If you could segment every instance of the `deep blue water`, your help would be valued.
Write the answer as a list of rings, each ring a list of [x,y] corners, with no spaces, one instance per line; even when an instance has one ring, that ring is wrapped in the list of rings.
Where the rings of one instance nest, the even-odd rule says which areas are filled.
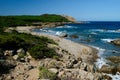
[[[104,57],[113,56],[120,56],[120,46],[116,46],[110,43],[111,40],[120,38],[120,22],[98,22],[92,21],[94,22],[90,22],[79,24],[67,24],[64,26],[59,26],[55,28],[51,28],[39,29],[35,29],[32,31],[39,32],[47,33],[55,35],[57,31],[58,32],[63,32],[68,34],[69,36],[66,38],[69,39],[76,42],[81,43],[92,46],[99,47],[99,49],[103,50],[103,52],[100,56]],[[80,37],[78,38],[71,38],[70,35],[76,35]],[[115,51],[118,53],[113,53],[113,51]]]

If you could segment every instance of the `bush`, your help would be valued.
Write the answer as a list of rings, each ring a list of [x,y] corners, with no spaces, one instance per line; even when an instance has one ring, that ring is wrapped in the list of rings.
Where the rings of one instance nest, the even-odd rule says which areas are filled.
[[[15,65],[13,65],[8,62],[4,60],[0,60],[0,74],[4,74],[9,72],[11,69],[15,67]]]
[[[48,48],[47,45],[43,44],[39,45],[41,44],[37,45],[33,47],[29,50],[30,54],[33,58],[38,59],[46,57],[53,57],[55,54],[55,50],[51,48]]]
[[[26,45],[25,41],[21,38],[18,37],[14,35],[0,35],[0,48],[4,49],[5,50],[11,50],[18,49],[20,47],[24,47],[24,45]]]
[[[56,74],[49,71],[47,68],[43,67],[39,67],[39,72],[40,70],[39,75],[40,79],[46,79],[55,80],[56,78]]]
[[[36,59],[41,58],[48,57],[52,57],[54,55],[55,51],[54,49],[50,48],[46,45],[50,44],[48,43],[53,44],[57,44],[51,39],[49,39],[46,37],[41,36],[41,37],[34,36],[30,34],[20,33],[15,32],[13,33],[4,33],[0,34],[0,49],[5,50],[17,50],[21,48],[22,48],[26,51],[27,51],[29,50],[32,57]],[[19,57],[23,57],[24,55],[25,54],[20,54]]]
[[[19,53],[18,56],[18,58],[25,58],[23,57],[27,55],[23,53]]]
[[[2,51],[0,48],[0,57],[1,59],[4,55],[3,49]]]
[[[53,60],[54,59],[58,61],[60,60],[59,57],[60,56],[55,56],[57,55],[53,56]]]

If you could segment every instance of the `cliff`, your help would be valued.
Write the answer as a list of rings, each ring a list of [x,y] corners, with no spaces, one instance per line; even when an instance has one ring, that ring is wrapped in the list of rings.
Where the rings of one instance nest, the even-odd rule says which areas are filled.
[[[67,15],[61,15],[64,17],[68,20],[72,22],[77,22],[75,18],[72,17]]]

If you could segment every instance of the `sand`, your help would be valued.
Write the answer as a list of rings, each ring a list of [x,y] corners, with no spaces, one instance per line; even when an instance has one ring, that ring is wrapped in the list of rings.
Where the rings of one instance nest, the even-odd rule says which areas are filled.
[[[30,34],[40,36],[44,36],[49,38],[52,39],[58,43],[61,48],[76,56],[76,58],[80,58],[79,57],[81,58],[86,62],[92,63],[93,64],[98,57],[97,54],[97,50],[89,46],[77,43],[74,42],[66,39],[65,38],[61,38],[61,37],[48,34],[39,33],[35,32],[33,32],[30,30],[35,28],[36,27],[32,26],[28,27],[30,26],[26,27],[27,26],[23,27],[19,26],[21,27],[16,27],[16,30],[19,32],[29,33]]]

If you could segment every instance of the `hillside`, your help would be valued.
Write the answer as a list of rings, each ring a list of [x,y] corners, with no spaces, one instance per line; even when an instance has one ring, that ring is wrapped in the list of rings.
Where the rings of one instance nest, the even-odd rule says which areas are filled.
[[[42,14],[44,15],[36,16],[25,15],[21,16],[0,16],[0,27],[10,27],[13,26],[11,27],[19,26],[34,25],[33,23],[38,22],[73,22],[71,20],[67,18],[60,15],[52,14]]]

